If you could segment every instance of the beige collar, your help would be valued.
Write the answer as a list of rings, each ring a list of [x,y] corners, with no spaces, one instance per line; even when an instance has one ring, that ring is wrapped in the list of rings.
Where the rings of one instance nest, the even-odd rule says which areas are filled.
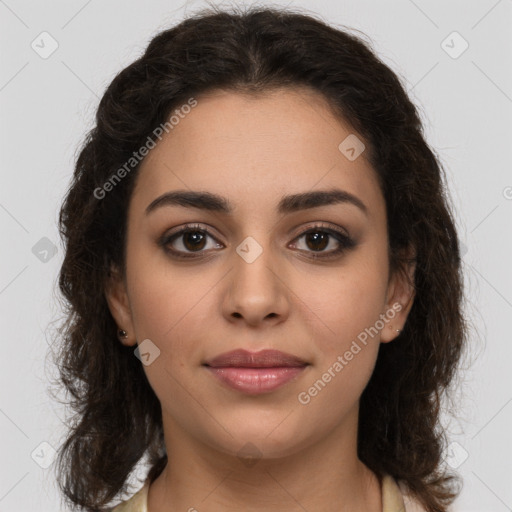
[[[402,494],[394,478],[389,475],[384,475],[382,481],[382,498],[383,512],[406,512],[406,510]]]

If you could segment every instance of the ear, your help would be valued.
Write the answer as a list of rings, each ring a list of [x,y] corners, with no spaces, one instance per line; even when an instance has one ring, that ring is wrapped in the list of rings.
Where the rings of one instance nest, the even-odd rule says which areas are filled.
[[[126,283],[120,272],[117,268],[112,267],[105,288],[105,296],[111,313],[119,329],[124,330],[127,334],[127,338],[119,337],[121,343],[127,346],[132,346],[136,344],[136,340],[133,323],[132,315],[129,301],[126,289]]]
[[[416,267],[415,253],[412,249],[407,252],[410,261],[404,263],[403,267],[394,272],[389,281],[386,305],[384,313],[389,320],[381,332],[381,342],[387,343],[395,339],[400,334],[397,329],[403,330],[404,326],[413,303],[415,294],[414,279]]]

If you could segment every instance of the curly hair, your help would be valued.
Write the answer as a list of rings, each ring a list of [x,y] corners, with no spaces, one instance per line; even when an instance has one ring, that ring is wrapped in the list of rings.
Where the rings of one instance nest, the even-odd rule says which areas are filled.
[[[381,344],[375,369],[360,399],[358,457],[379,477],[386,473],[403,482],[429,512],[444,512],[457,495],[458,476],[448,472],[442,461],[446,435],[440,423],[441,405],[455,376],[467,335],[463,307],[463,274],[453,211],[450,205],[442,165],[426,141],[418,112],[396,74],[375,55],[370,42],[303,12],[266,7],[222,10],[213,7],[201,11],[153,37],[142,56],[115,76],[100,101],[95,122],[79,151],[74,173],[59,213],[59,229],[66,250],[57,283],[67,305],[58,352],[59,385],[65,387],[74,414],[65,440],[58,452],[58,483],[73,510],[102,511],[127,489],[127,479],[144,456],[148,456],[152,481],[167,463],[160,404],[133,349],[119,343],[116,324],[106,302],[105,287],[112,267],[125,271],[127,209],[140,165],[136,165],[101,201],[95,194],[168,117],[176,107],[209,91],[224,90],[256,96],[277,88],[306,87],[322,95],[337,116],[352,127],[365,143],[367,157],[376,172],[386,205],[390,270],[403,273],[412,260],[416,265],[414,277],[414,302],[397,343]],[[414,247],[414,258],[407,257],[406,249]]]

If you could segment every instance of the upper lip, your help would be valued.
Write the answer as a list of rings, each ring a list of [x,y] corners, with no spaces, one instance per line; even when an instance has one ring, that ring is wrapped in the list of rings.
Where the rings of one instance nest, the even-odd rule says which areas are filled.
[[[268,349],[257,352],[252,352],[242,349],[239,349],[221,354],[205,362],[204,365],[212,367],[238,367],[257,368],[280,367],[298,367],[307,365],[307,362],[294,355],[275,350]]]

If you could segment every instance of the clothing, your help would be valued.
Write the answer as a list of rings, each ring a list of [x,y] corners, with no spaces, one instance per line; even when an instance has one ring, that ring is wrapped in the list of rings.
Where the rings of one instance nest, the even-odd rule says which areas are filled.
[[[382,512],[425,512],[425,509],[419,505],[419,503],[411,498],[406,491],[405,486],[397,484],[393,477],[385,475],[382,481],[382,497],[383,507]],[[150,482],[147,480],[143,487],[131,498],[115,507],[112,512],[148,512],[147,499]]]

